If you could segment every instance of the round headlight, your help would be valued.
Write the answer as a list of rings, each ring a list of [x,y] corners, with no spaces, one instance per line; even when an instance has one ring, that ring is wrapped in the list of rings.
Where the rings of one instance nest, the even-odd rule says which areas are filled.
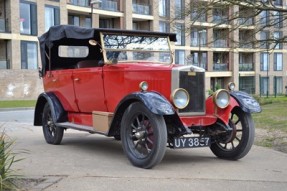
[[[230,95],[228,91],[223,89],[219,89],[221,90],[217,90],[213,95],[213,100],[217,107],[218,107],[222,109],[226,108],[229,104],[230,100]]]
[[[230,91],[234,91],[235,87],[235,83],[234,82],[230,82],[229,84],[228,82],[228,88]]]
[[[173,102],[174,106],[178,108],[179,109],[183,109],[188,105],[189,101],[189,95],[187,91],[185,89],[179,88],[180,89],[176,89],[172,92],[171,99]]]
[[[147,91],[148,87],[148,83],[146,81],[142,81],[139,85],[140,90],[143,91]]]

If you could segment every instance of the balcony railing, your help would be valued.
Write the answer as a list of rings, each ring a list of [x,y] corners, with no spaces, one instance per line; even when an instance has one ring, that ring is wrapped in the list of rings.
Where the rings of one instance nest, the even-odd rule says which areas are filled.
[[[149,15],[151,14],[150,11],[150,7],[149,5],[137,4],[133,4],[133,13],[145,15]]]
[[[205,63],[200,63],[202,64],[197,63],[193,63],[192,65],[206,69],[207,69],[207,64]]]
[[[10,64],[9,60],[0,60],[0,69],[9,69],[10,68]]]
[[[246,42],[239,42],[239,47],[242,48],[253,48],[253,43],[248,43],[249,40],[246,40]],[[243,39],[242,41],[244,41]]]
[[[214,63],[213,67],[213,71],[228,71],[228,64],[226,63]]]
[[[240,25],[244,25],[248,26],[253,25],[253,19],[251,18],[240,18],[239,17],[238,22]]]
[[[6,30],[5,19],[0,18],[0,32],[6,32]]]
[[[228,17],[226,16],[221,16],[213,15],[213,23],[222,24],[228,24]]]
[[[228,46],[227,40],[221,39],[217,39],[219,40],[215,40],[213,43],[214,47],[217,48],[227,48]]]
[[[85,7],[90,7],[90,1],[88,0],[70,0],[70,2],[69,3],[73,5]]]
[[[239,66],[239,71],[254,71],[254,64],[252,63],[240,63]]]
[[[104,0],[106,1],[102,1],[99,5],[99,9],[111,11],[116,11],[120,10],[118,8],[118,1],[116,0]]]
[[[201,46],[202,47],[206,47],[207,43],[207,39],[205,38],[197,39],[199,38],[191,38],[190,41],[190,46],[193,47],[197,47]]]

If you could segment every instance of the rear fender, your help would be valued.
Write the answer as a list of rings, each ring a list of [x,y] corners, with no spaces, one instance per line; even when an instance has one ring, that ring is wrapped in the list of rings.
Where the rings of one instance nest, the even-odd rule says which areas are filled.
[[[44,92],[39,95],[35,108],[34,119],[34,125],[37,126],[41,126],[42,124],[42,116],[44,107],[46,103],[49,103],[51,110],[52,118],[54,122],[54,123],[65,122],[67,121],[68,117],[67,118],[67,113],[64,109],[57,97],[51,92]]]

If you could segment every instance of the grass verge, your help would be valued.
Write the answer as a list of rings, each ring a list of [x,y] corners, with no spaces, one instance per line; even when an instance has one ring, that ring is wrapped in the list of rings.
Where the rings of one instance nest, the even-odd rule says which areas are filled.
[[[252,114],[256,129],[256,135],[255,144],[260,146],[269,147],[283,152],[287,152],[287,114],[287,97],[281,97],[277,98],[261,98],[262,113],[256,113]]]
[[[10,108],[25,107],[35,107],[36,103],[36,100],[8,100],[10,101],[6,100],[8,101],[0,101],[0,108]]]

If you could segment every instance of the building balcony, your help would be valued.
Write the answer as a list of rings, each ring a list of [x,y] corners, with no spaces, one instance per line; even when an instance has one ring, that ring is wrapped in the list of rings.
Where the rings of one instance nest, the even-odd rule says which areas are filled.
[[[107,0],[105,1],[101,1],[103,2],[99,3],[99,9],[110,11],[119,11],[119,5],[117,0]]]
[[[228,71],[228,64],[226,63],[214,63],[213,67],[213,71]]]
[[[254,64],[252,63],[240,63],[239,66],[239,71],[254,71]]]
[[[202,64],[197,63],[193,63],[192,65],[206,69],[207,69],[207,64],[205,63],[200,63]]]
[[[0,32],[7,32],[6,29],[6,23],[5,25],[6,20],[2,18],[0,18]]]
[[[151,10],[149,5],[139,4],[133,4],[133,13],[138,14],[147,15],[151,15],[150,9]]]
[[[229,41],[222,39],[218,39],[214,41],[213,44],[214,48],[227,48],[228,47],[228,43],[227,42]]]
[[[213,15],[213,22],[212,20],[213,23],[222,24],[228,24],[228,17],[226,16],[221,16]]]
[[[90,7],[90,1],[86,0],[71,0],[67,2],[72,5],[86,7]]]
[[[238,18],[238,21],[239,25],[243,25],[248,26],[253,25],[253,19],[251,18]]]
[[[193,47],[206,47],[207,43],[207,39],[205,38],[200,38],[202,39],[196,38],[191,38],[190,41],[190,46]]]
[[[244,42],[239,42],[239,48],[248,48],[246,49],[250,48],[248,49],[253,48],[253,43],[248,43],[249,40],[247,40]],[[245,40],[241,40],[243,41]]]

